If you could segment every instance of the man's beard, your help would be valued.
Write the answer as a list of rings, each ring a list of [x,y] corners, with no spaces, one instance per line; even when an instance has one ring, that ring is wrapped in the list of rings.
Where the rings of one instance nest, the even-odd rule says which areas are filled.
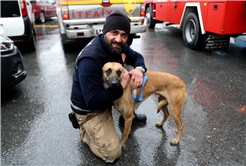
[[[111,54],[115,55],[119,55],[121,52],[124,45],[122,44],[124,43],[119,42],[119,43],[115,41],[112,41],[111,44],[107,37],[108,36],[104,35],[104,39],[106,46],[110,52]],[[122,47],[118,48],[115,48],[111,45],[113,44],[118,44]]]

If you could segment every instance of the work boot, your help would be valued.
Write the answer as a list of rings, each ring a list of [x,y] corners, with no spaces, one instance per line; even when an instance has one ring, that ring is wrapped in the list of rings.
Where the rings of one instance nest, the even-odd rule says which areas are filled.
[[[136,114],[135,111],[133,111],[134,115],[134,117],[132,123],[136,124],[139,123],[146,123],[147,118],[146,115],[142,114]],[[122,115],[120,115],[119,120],[119,124],[124,125],[125,121]]]

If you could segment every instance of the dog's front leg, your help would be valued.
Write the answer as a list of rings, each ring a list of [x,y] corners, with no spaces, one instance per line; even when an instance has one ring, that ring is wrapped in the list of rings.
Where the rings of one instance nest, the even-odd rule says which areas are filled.
[[[125,120],[124,130],[122,136],[121,141],[120,139],[120,144],[122,148],[124,144],[127,139],[129,134],[131,130],[131,127],[132,121],[134,117],[133,111],[128,111],[128,113],[124,116],[123,116]]]

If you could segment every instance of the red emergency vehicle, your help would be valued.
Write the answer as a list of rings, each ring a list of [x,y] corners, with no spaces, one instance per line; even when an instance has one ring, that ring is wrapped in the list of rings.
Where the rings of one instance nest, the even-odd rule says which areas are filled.
[[[156,23],[165,22],[169,23],[166,25],[173,24],[179,24],[181,29],[182,29],[183,39],[186,46],[192,49],[198,49],[202,48],[205,50],[223,50],[227,49],[229,45],[230,37],[236,37],[240,35],[246,34],[246,0],[144,0],[144,3],[146,11],[146,16],[147,24],[148,28],[154,28]]]

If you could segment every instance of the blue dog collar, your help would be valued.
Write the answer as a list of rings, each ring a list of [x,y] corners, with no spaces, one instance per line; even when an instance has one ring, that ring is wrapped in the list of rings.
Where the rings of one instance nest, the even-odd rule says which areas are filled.
[[[133,101],[137,103],[141,102],[143,99],[143,91],[142,91],[146,81],[148,77],[147,75],[143,75],[143,82],[141,87],[141,91],[139,97],[139,99],[136,99],[133,94],[134,87],[133,89],[132,87],[132,96],[131,96]]]

